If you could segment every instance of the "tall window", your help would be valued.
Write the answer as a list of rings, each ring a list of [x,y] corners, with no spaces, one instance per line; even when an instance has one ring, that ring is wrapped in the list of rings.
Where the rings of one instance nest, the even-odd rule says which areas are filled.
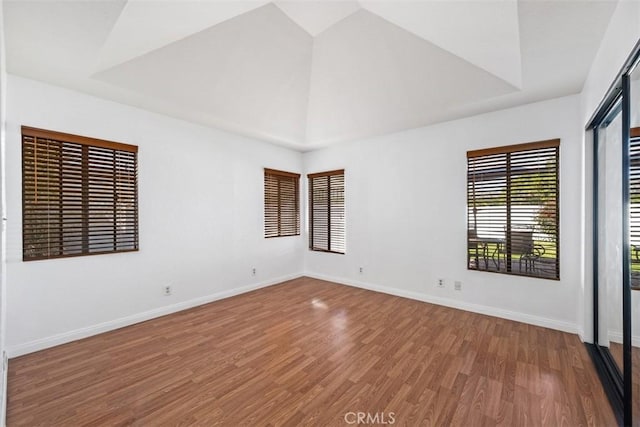
[[[629,152],[630,164],[629,179],[630,197],[629,222],[631,250],[630,258],[631,262],[631,288],[634,290],[640,290],[640,127],[630,129],[630,148]]]
[[[137,146],[129,145],[22,126],[23,214],[23,261],[138,250]]]
[[[327,172],[308,174],[309,190],[310,240],[309,244],[311,250],[345,254],[345,195],[344,170],[337,170]]]
[[[274,237],[293,236],[300,234],[299,195],[299,174],[274,170],[270,169],[264,169],[264,198],[265,208],[264,212],[265,234],[266,238]]]
[[[468,194],[468,234],[467,261],[469,269],[489,271],[553,279],[559,279],[559,140],[546,141],[473,151],[467,152],[468,164],[467,186]]]

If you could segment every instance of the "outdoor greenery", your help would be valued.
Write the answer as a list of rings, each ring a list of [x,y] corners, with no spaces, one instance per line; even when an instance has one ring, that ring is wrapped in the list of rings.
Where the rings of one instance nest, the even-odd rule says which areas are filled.
[[[548,162],[544,166],[536,169],[513,174],[510,181],[511,187],[510,201],[512,206],[539,206],[540,208],[535,217],[536,225],[535,230],[548,235],[554,239],[557,234],[556,226],[557,204],[556,194],[557,188],[557,183],[554,171],[555,163]],[[471,192],[474,196],[471,202],[475,208],[502,206],[507,205],[507,187],[505,178],[498,178],[494,176],[490,178],[484,177],[480,174],[476,184],[471,183]],[[554,246],[553,251],[555,256],[555,243],[544,242],[544,246]],[[485,187],[486,181],[492,181],[492,185]]]

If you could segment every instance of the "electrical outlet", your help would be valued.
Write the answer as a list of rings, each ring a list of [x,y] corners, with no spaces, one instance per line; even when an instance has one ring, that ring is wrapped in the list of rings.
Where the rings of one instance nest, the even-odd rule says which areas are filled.
[[[437,286],[440,288],[444,288],[445,286],[445,279],[438,279],[437,282]]]
[[[172,286],[170,285],[165,285],[163,288],[163,290],[164,296],[168,296],[172,295]]]
[[[363,274],[364,269],[362,268],[364,267],[359,267],[359,273],[362,274]]]
[[[462,287],[462,282],[460,281],[455,281],[454,285],[454,289],[457,291],[461,291]]]
[[[254,268],[256,267],[252,268],[252,276],[256,276],[256,268]]]

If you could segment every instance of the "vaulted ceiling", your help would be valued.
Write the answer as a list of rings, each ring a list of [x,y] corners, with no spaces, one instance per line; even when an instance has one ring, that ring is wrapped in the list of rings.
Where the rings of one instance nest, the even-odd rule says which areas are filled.
[[[613,1],[517,0],[421,1],[190,1],[186,0],[28,1],[4,0],[8,71],[180,118],[275,142],[304,151],[331,143],[377,135],[579,92],[617,2]]]

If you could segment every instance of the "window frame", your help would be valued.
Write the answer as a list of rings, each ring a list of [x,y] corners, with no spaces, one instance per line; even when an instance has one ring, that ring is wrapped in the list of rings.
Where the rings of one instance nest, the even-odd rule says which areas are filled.
[[[630,252],[630,270],[631,272],[629,282],[630,289],[634,291],[640,291],[640,277],[633,275],[633,266],[640,264],[640,246],[631,242],[637,241],[640,234],[640,213],[637,209],[633,209],[634,205],[638,204],[633,202],[640,196],[640,127],[634,127],[629,129],[629,223],[629,246],[632,248]]]
[[[560,138],[547,140],[467,151],[467,228],[466,261],[468,270],[503,274],[542,279],[559,281],[561,277],[560,259]],[[514,233],[516,236],[523,225],[511,223],[511,209],[518,204],[513,202],[511,195],[514,188],[522,190],[522,184],[512,185],[511,180],[515,175],[511,169],[510,160],[512,154],[520,154],[540,150],[547,150],[554,149],[555,165],[553,169],[555,173],[555,202],[554,206],[555,214],[555,245],[554,272],[553,276],[548,275],[536,274],[534,269],[530,272],[522,272],[518,269],[513,268],[514,262],[518,262],[513,256],[512,247]],[[474,250],[473,245],[479,245],[480,238],[472,236],[472,232],[477,233],[477,228],[472,227],[471,213],[474,209],[471,204],[478,198],[471,195],[469,188],[472,182],[472,159],[497,155],[505,155],[505,215],[503,252],[505,256],[505,269],[501,270],[501,264],[494,269],[489,269],[487,264],[484,268],[480,268],[481,263],[477,260],[475,268],[471,266],[471,251]],[[495,262],[492,255],[490,260],[485,256],[484,263]],[[525,238],[520,235],[516,240]],[[498,263],[500,263],[500,254],[498,254]],[[498,245],[496,252],[500,250]],[[523,258],[521,254],[520,264]],[[532,247],[536,245],[532,242]]]
[[[264,228],[264,238],[274,238],[299,236],[301,227],[300,224],[300,174],[296,173],[267,168],[264,168],[264,216],[263,220]],[[267,222],[268,222],[267,205],[268,194],[267,181],[267,177],[275,177],[279,185],[281,181],[293,181],[295,186],[295,216],[296,224],[294,233],[282,233],[282,213],[283,208],[281,196],[280,186],[278,186],[277,195],[277,212],[276,216],[277,220],[277,235],[267,235],[268,231]]]
[[[309,212],[309,251],[329,253],[344,255],[346,254],[346,196],[345,173],[344,169],[333,170],[309,174],[307,176],[308,180]],[[314,246],[314,195],[313,191],[314,187],[313,183],[313,179],[327,177],[327,228],[326,232],[327,238],[327,249]],[[331,249],[331,217],[332,213],[331,206],[331,177],[342,175],[342,190],[343,194],[342,213],[344,219],[343,236],[343,240],[342,244],[345,249],[341,251]]]
[[[21,129],[22,207],[22,260],[25,262],[64,258],[133,252],[139,251],[139,226],[138,167],[138,146],[83,136],[48,130],[23,125]],[[54,228],[48,222],[46,226],[47,233],[56,233],[60,236],[57,246],[47,246],[47,252],[57,249],[58,254],[28,256],[28,252],[34,249],[26,247],[38,241],[26,239],[27,231],[32,233],[33,221],[28,221],[27,216],[34,210],[28,208],[27,194],[32,195],[37,200],[38,189],[27,190],[28,178],[37,181],[36,156],[33,157],[34,163],[33,175],[28,175],[25,156],[29,139],[31,139],[34,151],[38,146],[40,139],[56,142],[61,154],[65,145],[82,152],[82,164],[75,169],[80,170],[81,179],[73,181],[80,184],[82,189],[81,200],[81,208],[75,210],[80,211],[81,225],[79,233],[81,242],[72,253],[65,253],[63,217],[65,213],[63,209],[65,192],[59,189],[58,196],[60,207],[54,210],[60,219],[60,224]],[[113,223],[113,250],[92,250],[90,241],[92,231],[97,230],[91,227],[89,208],[91,197],[95,193],[90,191],[90,172],[97,173],[94,165],[92,170],[92,163],[87,156],[91,156],[91,148],[102,150],[113,150],[113,176],[113,197],[106,200],[111,201],[114,210]],[[116,159],[118,154],[131,157],[132,172],[128,173],[126,185],[132,189],[126,191],[133,206],[126,209],[127,213],[126,225],[133,227],[126,242],[130,247],[118,249],[117,214],[118,195],[115,188],[124,182],[116,178]],[[65,181],[61,165],[58,180],[60,189]],[[64,162],[64,157],[60,154],[60,162]],[[48,212],[52,209],[47,206],[44,211]],[[78,237],[73,235],[73,239],[77,242]]]

